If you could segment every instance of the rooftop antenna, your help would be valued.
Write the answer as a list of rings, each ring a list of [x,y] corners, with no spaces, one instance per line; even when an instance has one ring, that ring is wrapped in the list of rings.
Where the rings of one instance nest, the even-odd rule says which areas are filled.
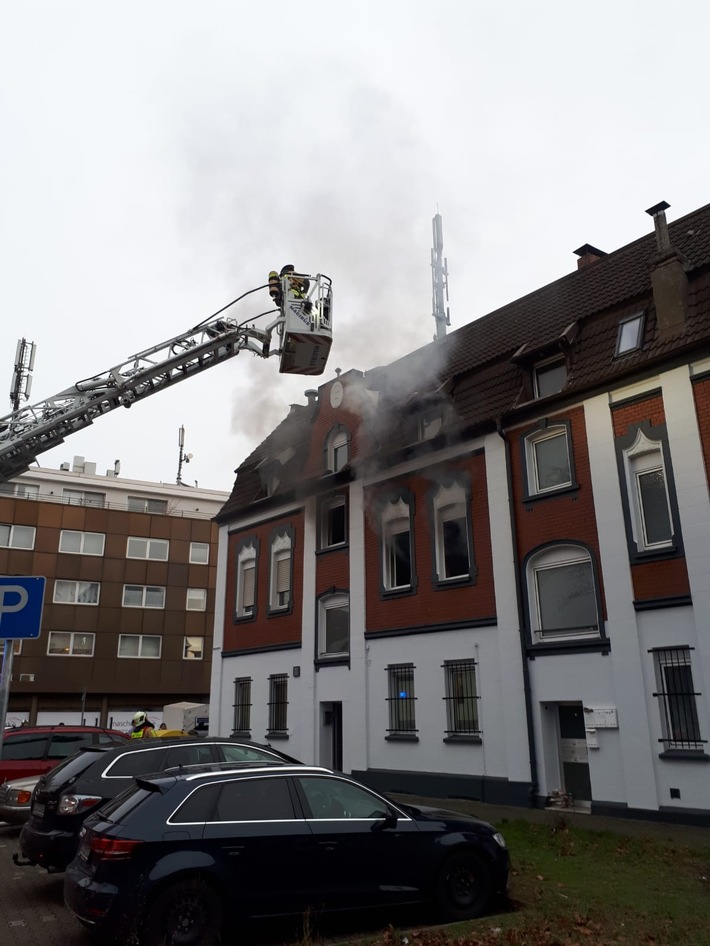
[[[443,248],[443,228],[441,215],[437,212],[433,219],[433,247],[431,253],[432,283],[432,301],[433,309],[432,314],[436,323],[436,332],[434,340],[444,337],[446,333],[446,327],[450,325],[449,306],[444,304],[449,302],[448,289],[448,273],[447,258],[442,258]]]
[[[18,339],[10,398],[14,411],[19,410],[21,400],[28,400],[30,395],[32,383],[32,373],[34,365],[36,347],[34,342],[27,342],[25,338]]]
[[[184,453],[185,431],[184,424],[179,429],[179,458],[177,475],[176,480],[176,485],[183,485],[182,474],[182,468],[183,464],[188,464],[193,457],[191,453]]]

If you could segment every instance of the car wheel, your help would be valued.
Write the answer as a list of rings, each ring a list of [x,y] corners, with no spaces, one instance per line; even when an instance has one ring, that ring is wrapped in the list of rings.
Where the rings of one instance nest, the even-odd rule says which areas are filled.
[[[436,901],[438,909],[445,920],[452,921],[474,918],[482,914],[490,901],[492,892],[492,884],[490,872],[485,863],[475,853],[462,851],[450,855],[440,867],[436,885]]]
[[[223,919],[223,910],[220,898],[208,884],[197,878],[177,882],[162,891],[148,907],[141,942],[148,946],[212,946],[219,943]]]

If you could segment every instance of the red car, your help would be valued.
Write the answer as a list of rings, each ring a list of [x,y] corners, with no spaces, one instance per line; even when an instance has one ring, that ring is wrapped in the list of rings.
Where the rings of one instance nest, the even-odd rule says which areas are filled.
[[[2,750],[0,756],[0,784],[8,780],[44,774],[80,749],[91,745],[110,746],[124,743],[129,738],[121,732],[92,726],[66,726],[53,726],[25,727],[5,730],[2,739]]]

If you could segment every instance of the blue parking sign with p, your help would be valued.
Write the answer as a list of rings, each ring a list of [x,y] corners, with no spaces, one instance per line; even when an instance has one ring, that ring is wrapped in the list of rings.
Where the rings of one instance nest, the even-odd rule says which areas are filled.
[[[23,639],[38,638],[40,634],[46,579],[42,577],[16,577],[0,576],[0,639]]]

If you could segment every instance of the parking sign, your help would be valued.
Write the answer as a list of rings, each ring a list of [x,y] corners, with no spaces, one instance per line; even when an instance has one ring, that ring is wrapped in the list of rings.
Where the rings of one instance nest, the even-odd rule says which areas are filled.
[[[46,579],[42,577],[32,577],[0,576],[0,639],[24,639],[39,638],[40,634]]]

